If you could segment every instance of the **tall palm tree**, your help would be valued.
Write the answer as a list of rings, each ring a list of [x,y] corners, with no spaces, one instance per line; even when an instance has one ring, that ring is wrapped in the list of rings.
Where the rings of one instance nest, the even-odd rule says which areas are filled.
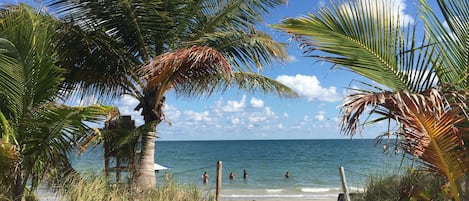
[[[64,71],[54,63],[56,58],[54,43],[54,37],[56,21],[51,17],[40,13],[36,10],[26,5],[17,5],[19,6],[2,8],[0,12],[0,86],[0,130],[1,134],[0,143],[0,170],[2,195],[8,197],[5,199],[24,200],[25,192],[33,192],[41,182],[45,181],[51,184],[61,183],[60,178],[74,171],[67,156],[79,141],[93,131],[84,121],[97,122],[114,109],[109,107],[99,106],[73,107],[57,104],[61,84],[64,79]]]
[[[436,0],[438,8],[431,8],[426,0],[421,0],[420,11],[424,25],[424,33],[414,24],[405,24],[404,17],[399,15],[395,4],[382,1],[356,0],[358,1],[337,1],[313,14],[303,17],[285,19],[275,27],[288,33],[305,48],[308,56],[330,63],[337,67],[346,69],[369,79],[373,83],[364,83],[367,89],[358,90],[346,97],[342,105],[342,131],[352,136],[356,134],[363,118],[360,116],[371,107],[371,114],[377,114],[370,122],[377,122],[383,120],[399,124],[398,131],[388,130],[384,133],[395,134],[405,139],[405,151],[421,158],[428,168],[445,176],[448,180],[451,192],[455,200],[459,200],[460,192],[456,180],[469,171],[469,157],[467,147],[463,144],[466,139],[468,118],[467,113],[468,74],[469,70],[467,63],[469,56],[467,37],[469,33],[469,4],[462,0]],[[445,22],[437,17],[436,11],[442,12]]]
[[[45,3],[51,11],[56,12],[59,17],[69,24],[62,29],[64,34],[62,39],[61,66],[71,71],[67,80],[71,89],[79,87],[81,95],[94,94],[115,96],[126,94],[135,97],[139,102],[134,110],[141,110],[147,131],[141,134],[142,142],[142,150],[138,160],[135,182],[139,190],[155,187],[155,174],[153,170],[156,127],[165,117],[163,109],[165,102],[165,94],[169,91],[173,91],[178,95],[193,97],[209,96],[216,91],[224,91],[233,84],[244,90],[253,91],[261,90],[267,93],[273,92],[281,96],[295,96],[294,92],[284,85],[257,73],[263,67],[277,61],[287,61],[285,45],[275,41],[267,34],[255,29],[254,25],[262,20],[262,15],[268,13],[269,9],[285,4],[287,0],[196,0],[112,1],[74,1],[52,0]]]

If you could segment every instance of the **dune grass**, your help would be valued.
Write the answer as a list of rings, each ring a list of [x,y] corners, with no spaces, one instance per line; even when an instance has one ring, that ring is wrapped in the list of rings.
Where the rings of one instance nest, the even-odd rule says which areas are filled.
[[[120,201],[145,200],[146,201],[166,201],[170,200],[177,201],[207,201],[214,200],[212,196],[206,197],[202,197],[202,191],[195,185],[181,185],[174,181],[174,179],[170,179],[160,185],[155,189],[150,190],[137,193],[131,190],[131,186],[125,183],[115,184],[110,184],[103,176],[89,175],[79,177],[70,183],[67,188],[63,188],[58,191],[58,194],[65,200],[82,201],[97,200]]]
[[[353,201],[374,201],[378,200],[383,201],[408,200],[432,200],[447,201],[451,200],[446,187],[444,178],[426,171],[417,171],[409,170],[408,172],[402,175],[395,175],[387,177],[373,176],[370,177],[365,192],[358,198]]]

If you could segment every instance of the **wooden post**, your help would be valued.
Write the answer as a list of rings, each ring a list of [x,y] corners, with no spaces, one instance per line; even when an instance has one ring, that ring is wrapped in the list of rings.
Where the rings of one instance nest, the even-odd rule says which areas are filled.
[[[116,166],[118,169],[116,171],[116,183],[119,183],[120,182],[121,174],[121,158],[116,156]]]
[[[345,201],[351,201],[350,199],[347,185],[346,180],[344,169],[344,167],[342,166],[340,166],[340,173],[342,184],[343,191],[344,195]]]
[[[220,198],[222,182],[222,161],[217,161],[217,170],[216,187],[216,201],[220,201],[221,200]]]

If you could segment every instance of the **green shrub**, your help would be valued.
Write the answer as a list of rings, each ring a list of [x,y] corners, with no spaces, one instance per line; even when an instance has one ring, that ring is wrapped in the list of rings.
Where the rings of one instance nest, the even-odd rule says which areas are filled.
[[[365,201],[374,201],[378,200],[383,201],[422,201],[426,200],[441,201],[451,200],[448,195],[446,187],[446,183],[443,177],[428,172],[420,171],[409,171],[403,175],[395,175],[387,177],[374,176],[370,177],[366,190],[362,198],[356,200]]]

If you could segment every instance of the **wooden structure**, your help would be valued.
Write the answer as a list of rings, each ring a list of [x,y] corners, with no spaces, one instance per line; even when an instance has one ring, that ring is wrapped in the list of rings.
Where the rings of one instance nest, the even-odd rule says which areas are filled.
[[[105,132],[109,132],[104,139],[103,147],[104,149],[104,170],[106,178],[110,181],[118,183],[123,182],[123,177],[127,179],[131,177],[132,172],[131,174],[130,170],[133,165],[133,159],[131,155],[123,154],[116,149],[117,145],[115,144],[117,141],[116,139],[130,132],[135,129],[135,122],[131,118],[131,116],[120,116],[105,122]]]
[[[222,200],[221,199],[221,195],[222,181],[222,161],[217,161],[217,169],[216,186],[216,196],[215,200],[218,201]]]

